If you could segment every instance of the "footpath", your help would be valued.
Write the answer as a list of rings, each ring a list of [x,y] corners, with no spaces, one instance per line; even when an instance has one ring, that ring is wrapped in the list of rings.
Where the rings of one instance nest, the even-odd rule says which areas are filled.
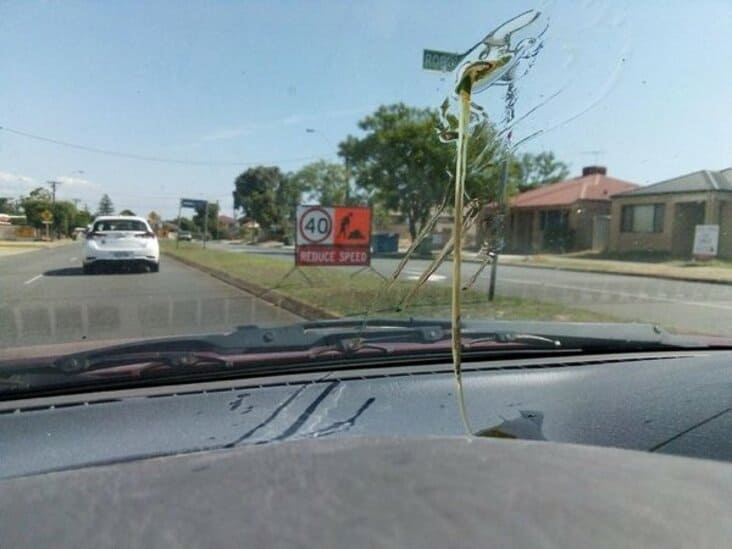
[[[701,262],[684,261],[648,262],[582,258],[569,255],[540,254],[523,256],[511,255],[499,256],[499,265],[599,273],[659,278],[692,282],[727,284],[732,284],[732,264],[727,265],[719,261]],[[477,254],[464,252],[465,259],[472,261],[481,261]]]

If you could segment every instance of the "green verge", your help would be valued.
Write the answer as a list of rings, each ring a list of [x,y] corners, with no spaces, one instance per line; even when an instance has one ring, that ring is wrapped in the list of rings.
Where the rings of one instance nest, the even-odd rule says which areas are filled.
[[[178,249],[173,242],[161,241],[161,249],[169,255],[225,273],[230,276],[259,286],[341,316],[361,316],[368,311],[371,316],[432,317],[449,318],[450,306],[450,289],[448,285],[427,284],[413,297],[409,305],[402,311],[397,311],[396,306],[414,286],[414,282],[398,281],[387,290],[383,279],[366,271],[352,277],[353,269],[309,267],[303,270],[310,282],[298,272],[293,272],[286,278],[293,265],[291,261],[249,253],[234,253],[220,250],[202,249],[199,243],[181,242]],[[463,295],[463,318],[554,320],[570,322],[613,322],[615,318],[585,310],[568,308],[562,305],[517,298],[498,297],[490,303],[485,294],[474,290],[464,290]]]

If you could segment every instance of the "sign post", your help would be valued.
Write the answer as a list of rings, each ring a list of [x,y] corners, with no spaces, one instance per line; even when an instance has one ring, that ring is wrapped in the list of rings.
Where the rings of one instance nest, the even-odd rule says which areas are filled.
[[[297,209],[296,221],[297,225],[295,249],[295,266],[353,266],[370,267],[371,226],[371,210],[367,207],[336,207],[306,206],[300,205]]]
[[[206,246],[206,238],[208,215],[208,201],[206,200],[193,199],[181,198],[180,200],[178,218],[178,228],[176,242],[176,248],[179,247],[181,227],[180,226],[182,208],[204,209],[204,232],[202,241],[204,249]]]
[[[341,206],[327,207],[316,205],[298,205],[296,211],[295,264],[282,280],[286,279],[293,271],[298,270],[309,282],[310,280],[300,268],[307,266],[331,267],[336,266],[353,266],[362,267],[356,274],[366,269],[372,269],[370,262],[371,258],[371,208],[358,206],[352,207]]]
[[[440,72],[452,72],[459,64],[465,58],[466,54],[453,53],[427,49],[423,49],[423,69]]]
[[[50,211],[46,209],[40,215],[42,222],[45,226],[46,232],[46,239],[50,241],[51,240],[49,232],[49,228],[53,221],[53,216]]]

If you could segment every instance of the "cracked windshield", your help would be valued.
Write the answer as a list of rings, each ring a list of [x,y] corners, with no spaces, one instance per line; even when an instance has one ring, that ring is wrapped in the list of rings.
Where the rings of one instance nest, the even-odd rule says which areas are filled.
[[[732,151],[728,120],[732,117],[729,29],[732,8],[725,1],[668,5],[663,2],[482,2],[300,2],[0,2],[0,360],[11,365],[38,358],[87,357],[68,362],[66,370],[83,369],[110,347],[158,339],[201,341],[206,350],[227,348],[254,364],[273,359],[286,361],[283,351],[307,349],[309,363],[394,355],[425,356],[438,350],[452,360],[460,389],[460,363],[471,344],[544,349],[560,343],[522,321],[541,321],[577,330],[590,323],[646,323],[671,333],[730,337],[732,322]],[[327,320],[347,335],[313,345],[277,328]],[[492,328],[467,342],[466,333],[476,320]],[[187,355],[176,364],[198,360]]]

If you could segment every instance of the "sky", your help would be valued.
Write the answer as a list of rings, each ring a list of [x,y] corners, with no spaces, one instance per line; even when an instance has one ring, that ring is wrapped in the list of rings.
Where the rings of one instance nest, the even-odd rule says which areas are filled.
[[[94,211],[102,194],[108,192],[117,210],[128,208],[142,215],[154,210],[169,218],[175,217],[181,196],[219,201],[224,213],[231,215],[233,182],[239,173],[256,164],[276,165],[289,172],[317,159],[337,160],[337,143],[349,134],[358,135],[358,121],[381,105],[399,102],[435,109],[454,86],[454,76],[421,69],[423,48],[463,52],[500,23],[527,9],[539,9],[547,28],[540,53],[526,75],[518,81],[517,123],[513,133],[514,143],[531,135],[518,152],[551,151],[577,175],[588,164],[606,164],[610,175],[643,185],[702,169],[722,169],[732,165],[732,40],[732,4],[729,0],[688,2],[673,0],[615,1],[385,1],[363,2],[321,1],[145,1],[105,2],[0,0],[0,127],[0,196],[19,196],[50,180],[59,180],[58,199],[77,199]],[[494,88],[475,98],[496,121],[503,115],[505,88]]]

